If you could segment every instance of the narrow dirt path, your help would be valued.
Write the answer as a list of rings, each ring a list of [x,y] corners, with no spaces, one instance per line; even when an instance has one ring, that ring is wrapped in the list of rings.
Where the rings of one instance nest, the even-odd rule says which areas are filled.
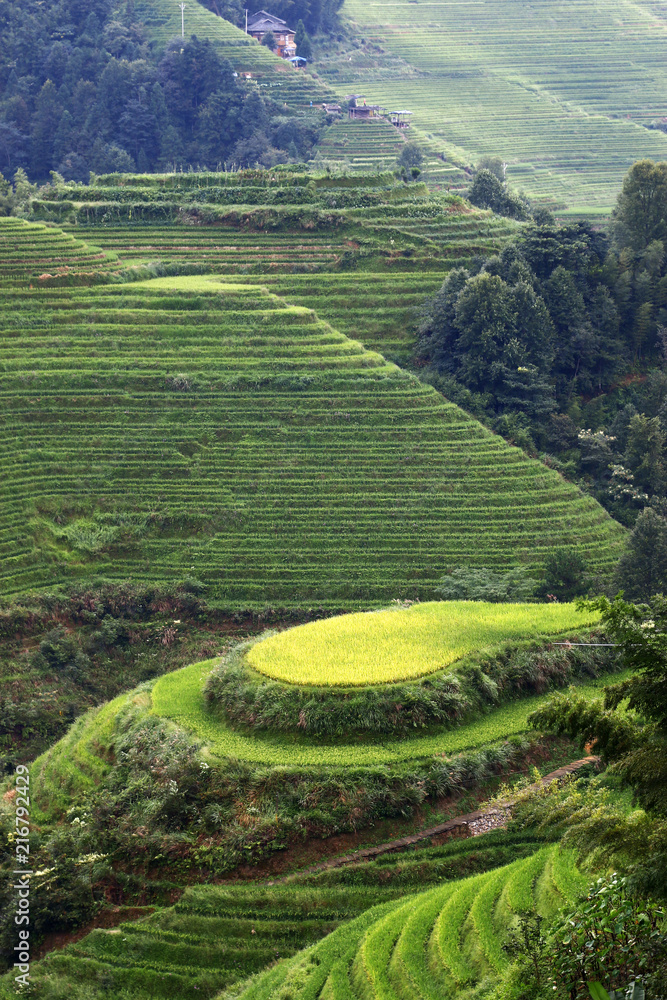
[[[490,808],[482,809],[456,817],[438,825],[390,842],[363,849],[322,862],[305,869],[268,882],[269,885],[288,882],[296,878],[326,870],[373,859],[381,855],[407,848],[424,840],[431,839],[437,844],[457,835],[478,836],[492,829],[506,826],[514,799],[510,798],[506,801]],[[596,756],[589,756],[564,766],[546,775],[530,787],[538,788],[559,780],[571,774],[587,764],[598,764],[600,758]]]

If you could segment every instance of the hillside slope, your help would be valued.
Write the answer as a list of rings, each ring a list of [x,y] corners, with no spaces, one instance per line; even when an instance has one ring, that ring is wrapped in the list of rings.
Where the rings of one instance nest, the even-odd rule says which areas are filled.
[[[519,911],[536,909],[543,917],[552,918],[559,909],[586,892],[587,880],[576,870],[573,851],[562,851],[559,846],[550,846],[504,867],[391,902],[383,902],[314,945],[250,980],[242,991],[236,988],[233,994],[247,1000],[256,1000],[287,995],[298,999],[315,996],[333,1000],[381,1000],[385,998],[452,998],[461,995],[461,990],[485,978],[489,985],[509,968],[510,960],[501,947]]]
[[[642,127],[667,115],[667,20],[663,5],[616,0],[604,7],[586,0],[565,6],[549,1],[527,5],[516,0],[466,4],[438,4],[399,0],[391,5],[347,0],[342,11],[349,17],[357,47],[336,49],[329,57],[323,44],[318,69],[340,93],[363,92],[368,102],[414,111],[413,125],[449,156],[463,163],[474,163],[483,155],[497,155],[507,162],[509,182],[535,196],[573,207],[611,207],[625,172],[637,158],[664,159],[667,155],[667,134]]]
[[[194,0],[185,9],[185,32],[187,39],[192,35],[212,41],[221,57],[229,60],[236,71],[250,73],[265,95],[277,101],[296,107],[333,99],[333,90],[312,76],[310,72],[295,70],[281,58],[231,23],[213,13]],[[169,0],[136,0],[134,7],[136,15],[144,24],[149,37],[160,46],[181,35],[181,12],[179,6]]]
[[[54,950],[32,966],[31,975],[36,988],[55,1000],[100,1000],[123,995],[130,990],[134,1000],[153,1000],[172,996],[177,988],[179,1000],[217,997],[220,990],[280,960],[284,960],[380,903],[395,900],[407,892],[441,884],[444,879],[453,884],[470,873],[498,869],[509,860],[528,858],[544,845],[528,834],[509,835],[503,829],[467,841],[454,841],[441,847],[423,847],[386,856],[378,862],[367,862],[317,875],[293,875],[287,884],[249,884],[203,885],[187,888],[177,904],[160,908],[141,919],[127,919],[114,929],[98,929],[62,950]],[[0,978],[0,998],[14,997],[10,975]]]
[[[164,279],[122,287],[15,291],[7,296],[3,324],[2,416],[6,445],[1,501],[2,589],[6,594],[92,576],[157,582],[196,576],[208,583],[211,597],[230,602],[334,603],[432,596],[434,584],[449,566],[468,564],[505,566],[521,561],[538,573],[553,545],[576,545],[594,568],[605,574],[618,557],[625,532],[598,505],[560,477],[488,431],[430,388],[318,319],[314,311],[289,305],[262,289],[201,277]]]

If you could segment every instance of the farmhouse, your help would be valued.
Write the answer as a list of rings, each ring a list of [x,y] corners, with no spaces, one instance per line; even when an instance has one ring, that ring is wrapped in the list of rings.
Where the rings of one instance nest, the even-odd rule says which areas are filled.
[[[276,47],[273,51],[278,55],[284,58],[290,58],[296,56],[296,47],[294,43],[295,31],[288,27],[286,22],[260,9],[248,19],[247,33],[261,42],[264,36],[270,32],[274,35],[276,42]]]
[[[379,105],[367,105],[365,101],[360,105],[356,102],[364,96],[362,95],[346,95],[346,100],[349,100],[348,113],[349,119],[368,120],[381,116],[384,109]]]
[[[349,118],[352,119],[369,120],[369,119],[381,116],[382,108],[378,105],[365,105],[350,107],[348,111]]]

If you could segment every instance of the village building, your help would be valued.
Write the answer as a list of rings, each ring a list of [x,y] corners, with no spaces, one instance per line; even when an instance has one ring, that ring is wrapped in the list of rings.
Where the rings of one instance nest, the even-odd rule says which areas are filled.
[[[412,112],[407,110],[403,110],[399,111],[389,111],[387,114],[388,119],[393,126],[399,129],[406,129],[410,127],[410,122],[406,120],[408,116],[412,116]]]
[[[296,46],[294,42],[295,31],[287,26],[286,22],[264,11],[260,10],[250,17],[247,24],[247,33],[260,42],[268,32],[272,33],[276,41],[276,47],[273,49],[274,53],[284,58],[290,59],[296,55]]]
[[[378,105],[368,105],[364,104],[359,106],[350,106],[348,109],[348,115],[350,119],[356,119],[367,120],[378,117],[381,117],[381,113],[384,109]]]
[[[379,105],[367,105],[364,99],[363,104],[358,104],[358,101],[363,99],[363,95],[354,94],[345,96],[348,103],[348,116],[350,119],[369,120],[382,116],[384,109]]]

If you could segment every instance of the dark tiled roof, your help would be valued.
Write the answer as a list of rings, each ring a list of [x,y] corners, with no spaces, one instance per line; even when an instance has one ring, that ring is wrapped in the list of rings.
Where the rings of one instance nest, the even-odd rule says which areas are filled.
[[[260,31],[265,32],[270,30],[283,32],[288,31],[292,33],[292,29],[288,28],[286,22],[262,10],[255,13],[248,21],[248,31]]]

